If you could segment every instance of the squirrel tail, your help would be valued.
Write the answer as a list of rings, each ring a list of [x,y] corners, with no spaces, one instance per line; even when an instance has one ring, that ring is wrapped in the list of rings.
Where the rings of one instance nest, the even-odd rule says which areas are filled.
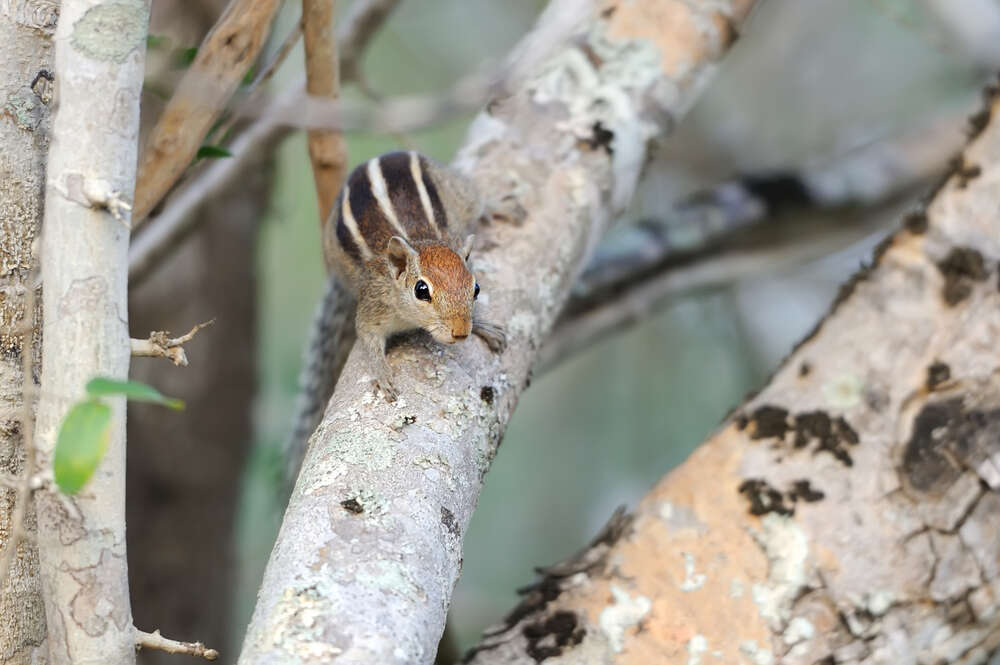
[[[296,403],[291,434],[285,445],[286,472],[285,477],[286,488],[290,492],[308,447],[309,438],[320,422],[356,335],[353,323],[357,305],[356,299],[336,276],[330,274],[321,300],[314,316],[299,378],[299,391]]]

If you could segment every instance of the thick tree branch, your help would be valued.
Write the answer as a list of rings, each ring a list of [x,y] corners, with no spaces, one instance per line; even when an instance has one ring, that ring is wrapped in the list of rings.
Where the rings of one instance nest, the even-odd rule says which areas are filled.
[[[266,41],[275,15],[280,4],[279,0],[231,0],[216,25],[206,37],[151,134],[142,156],[136,191],[133,217],[137,227],[177,181],[183,172],[192,162],[207,133],[238,87]]]
[[[306,62],[306,89],[309,95],[334,100],[339,98],[340,82],[338,50],[333,31],[333,17],[335,9],[335,0],[302,0],[302,17]],[[347,149],[343,133],[337,130],[310,130],[308,134],[308,146],[316,187],[319,210],[319,223],[321,230],[324,225],[343,182],[347,166]]]
[[[1000,217],[1000,100],[990,99],[985,129],[970,143],[949,179],[923,210],[877,249],[872,264],[845,284],[829,315],[792,353],[761,392],[747,402],[679,468],[666,476],[639,504],[629,529],[590,552],[589,563],[568,575],[548,570],[499,628],[491,631],[466,661],[478,665],[521,663],[543,652],[567,665],[590,663],[782,662],[790,665],[824,663],[983,663],[1000,645],[1000,539],[995,525],[1000,503],[1000,371],[995,342],[1000,334]]]
[[[126,379],[129,365],[127,289],[128,208],[114,203],[127,200],[135,186],[135,168],[149,7],[147,2],[127,3],[63,0],[57,28],[55,62],[59,104],[53,125],[41,251],[44,335],[42,345],[42,373],[36,432],[39,463],[46,469],[51,467],[58,431],[70,406],[82,396],[86,381],[98,375]],[[113,399],[106,452],[97,471],[81,493],[64,502],[55,490],[35,492],[41,571],[48,628],[49,662],[55,665],[75,663],[133,663],[135,659],[125,552],[125,400]]]
[[[544,60],[524,64],[509,85],[510,95],[497,101],[474,122],[458,165],[476,179],[487,196],[498,200],[513,191],[528,214],[522,225],[496,224],[482,232],[489,248],[475,257],[487,317],[506,322],[511,347],[498,358],[476,341],[444,349],[428,343],[407,343],[389,354],[402,397],[391,406],[370,391],[368,359],[356,349],[351,354],[323,420],[313,437],[262,584],[240,662],[431,663],[461,561],[461,545],[483,478],[525,383],[539,346],[565,300],[574,278],[606,224],[630,201],[649,140],[665,129],[692,101],[728,45],[751,2],[712,2],[555,0],[539,19],[539,31],[560,24],[567,38],[547,48]],[[591,142],[597,125],[613,134],[613,153]]]

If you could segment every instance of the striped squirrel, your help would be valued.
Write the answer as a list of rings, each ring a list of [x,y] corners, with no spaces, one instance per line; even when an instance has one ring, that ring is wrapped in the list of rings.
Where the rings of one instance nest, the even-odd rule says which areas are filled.
[[[396,395],[384,350],[386,338],[394,332],[424,327],[439,342],[452,343],[465,338],[471,331],[485,340],[492,351],[501,352],[507,343],[503,329],[474,318],[472,309],[480,288],[466,266],[471,237],[466,235],[485,209],[474,184],[462,175],[414,152],[394,152],[377,157],[356,168],[349,176],[322,230],[324,260],[333,270],[315,314],[305,354],[291,436],[286,444],[287,482],[293,482],[303,458],[309,436],[319,424],[324,409],[335,387],[335,371],[346,359],[351,334],[343,326],[354,315],[357,336],[374,360],[375,383],[390,400]]]
[[[358,299],[356,326],[358,340],[371,357],[375,385],[391,402],[397,397],[391,370],[385,356],[385,340],[393,334],[415,329],[425,329],[437,342],[449,344],[465,340],[471,332],[482,338],[494,352],[502,351],[506,343],[503,329],[475,318],[472,313],[481,288],[467,266],[474,236],[466,234],[484,211],[474,183],[460,174],[412,151],[388,153],[370,160],[350,173],[324,228],[323,251],[336,274]]]

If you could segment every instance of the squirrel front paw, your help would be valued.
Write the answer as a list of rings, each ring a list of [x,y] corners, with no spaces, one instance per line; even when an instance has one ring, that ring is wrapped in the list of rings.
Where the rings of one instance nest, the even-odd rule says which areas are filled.
[[[472,332],[478,336],[486,342],[491,351],[498,354],[503,352],[507,346],[507,339],[505,331],[502,327],[487,322],[479,321],[474,321],[473,325]]]
[[[383,373],[372,381],[372,387],[375,392],[381,391],[388,402],[395,402],[398,396],[398,392],[390,377],[387,373]]]

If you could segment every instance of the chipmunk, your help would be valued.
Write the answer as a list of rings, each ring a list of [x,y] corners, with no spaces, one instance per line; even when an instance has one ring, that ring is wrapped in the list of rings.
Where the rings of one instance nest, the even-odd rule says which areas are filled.
[[[425,329],[439,343],[451,344],[464,340],[472,333],[482,338],[494,352],[502,351],[507,341],[501,327],[476,319],[472,313],[481,288],[467,266],[474,236],[466,234],[484,210],[474,183],[464,176],[413,151],[387,153],[358,166],[347,178],[323,231],[324,253],[336,274],[358,298],[356,328],[358,340],[373,359],[374,385],[392,402],[397,394],[384,350],[388,336],[413,329]]]

